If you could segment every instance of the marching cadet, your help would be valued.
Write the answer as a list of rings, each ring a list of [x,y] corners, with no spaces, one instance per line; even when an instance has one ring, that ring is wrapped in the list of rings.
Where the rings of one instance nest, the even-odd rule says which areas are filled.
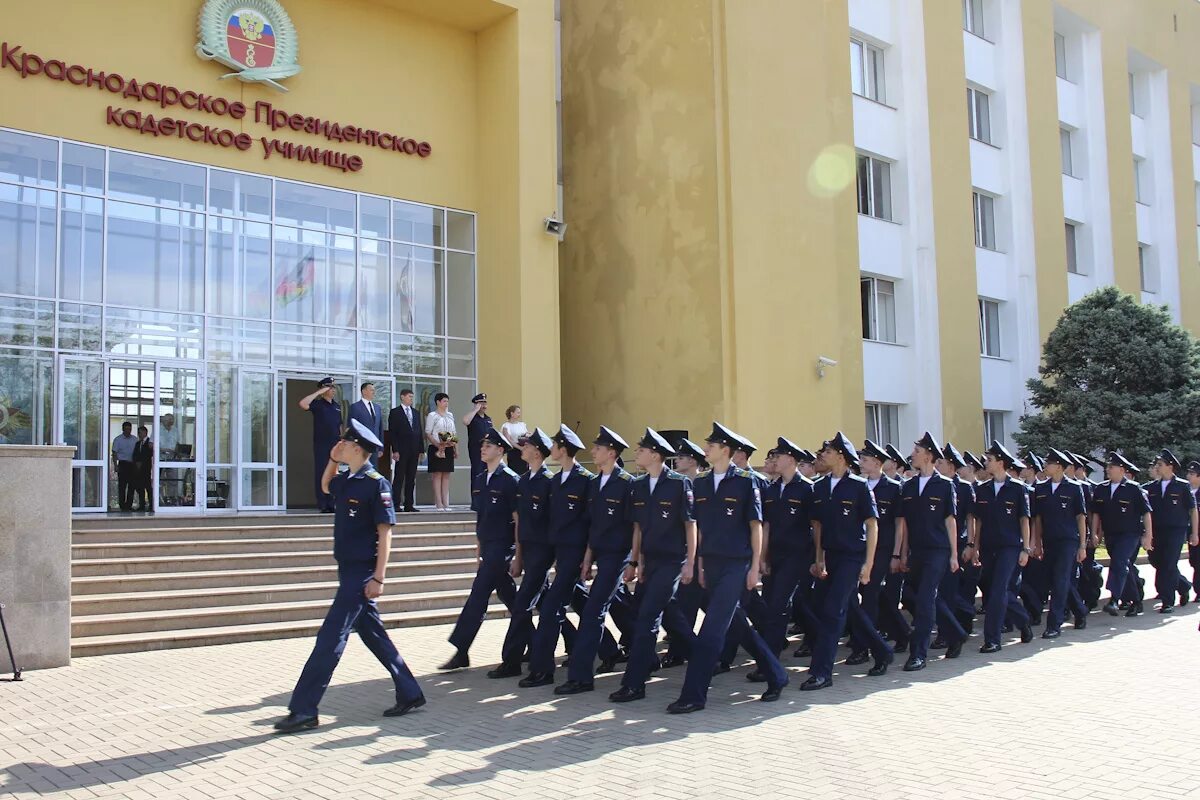
[[[864,479],[851,473],[851,467],[858,464],[857,450],[843,434],[839,431],[821,452],[822,460],[829,469],[829,476],[814,487],[813,535],[816,556],[815,573],[828,583],[820,617],[821,629],[814,647],[809,670],[811,676],[799,687],[805,691],[819,690],[832,685],[832,670],[839,639],[849,617],[852,634],[867,644],[876,661],[867,673],[872,676],[883,676],[894,657],[892,650],[873,627],[857,601],[857,587],[869,581],[877,540],[877,511],[874,498]]]
[[[1031,517],[1031,559],[1020,571],[1020,579],[1018,593],[1031,619],[1031,625],[1039,625],[1042,621],[1042,616],[1050,590],[1050,582],[1046,562],[1040,558],[1033,535],[1035,520]],[[1031,515],[1033,511],[1035,487],[1044,473],[1044,462],[1034,451],[1028,451],[1019,470],[1018,479],[1025,483],[1030,496]]]
[[[947,442],[942,451],[942,457],[934,463],[941,475],[951,481],[956,493],[956,509],[955,518],[957,534],[956,551],[959,555],[960,567],[957,571],[947,571],[939,588],[938,596],[945,601],[968,636],[973,630],[975,610],[973,598],[968,601],[961,590],[962,554],[970,540],[971,531],[975,524],[974,516],[975,488],[972,481],[964,478],[961,473],[973,474],[973,470],[952,443]],[[939,631],[939,638],[944,641],[944,633]]]
[[[807,603],[808,595],[798,590],[802,580],[807,578],[811,581],[810,568],[813,562],[813,547],[811,529],[811,514],[812,482],[800,474],[798,467],[805,457],[804,451],[792,441],[780,436],[775,451],[779,480],[769,486],[766,492],[773,497],[771,503],[764,502],[764,509],[771,509],[764,522],[762,562],[765,566],[763,584],[763,599],[766,606],[761,634],[773,653],[780,655],[787,645],[787,630],[794,602]],[[816,636],[816,618],[807,607],[803,613],[803,625],[806,636]]]
[[[675,470],[693,482],[698,478],[702,470],[707,470],[708,466],[703,449],[686,438],[682,438],[676,447]]]
[[[553,684],[555,668],[554,654],[580,573],[588,542],[588,502],[590,482],[594,475],[576,462],[576,455],[585,447],[577,435],[565,425],[560,425],[560,431],[552,438],[551,457],[561,467],[561,471],[551,479],[549,532],[554,554],[555,576],[542,601],[542,608],[530,649],[529,675],[519,682],[519,687],[528,688]]]
[[[923,670],[927,664],[929,639],[935,618],[947,647],[946,658],[958,658],[968,635],[958,623],[946,598],[940,595],[946,573],[959,570],[956,512],[957,496],[955,485],[935,468],[935,461],[943,458],[942,448],[929,431],[915,444],[911,459],[918,476],[905,483],[902,491],[896,550],[891,553],[891,562],[896,571],[909,570],[909,585],[915,589],[914,619],[908,658],[903,668],[907,672]]]
[[[595,565],[596,573],[589,591],[588,600],[580,615],[577,639],[568,663],[568,680],[554,689],[555,695],[571,695],[594,690],[595,658],[600,648],[610,605],[622,582],[632,582],[637,565],[631,561],[633,541],[633,522],[630,502],[632,477],[616,464],[618,458],[629,446],[620,436],[602,425],[591,450],[592,459],[599,471],[590,481],[588,509],[588,543],[578,575],[581,581],[586,581]]]
[[[1153,530],[1152,548],[1148,548],[1156,571],[1155,582],[1161,603],[1159,613],[1172,613],[1176,593],[1187,596],[1187,585],[1180,574],[1178,564],[1185,541],[1195,546],[1199,532],[1196,500],[1187,482],[1175,474],[1183,465],[1170,450],[1164,448],[1154,462],[1158,469],[1158,479],[1145,486],[1152,510]]]
[[[691,480],[665,466],[665,460],[677,453],[659,433],[648,427],[635,453],[636,465],[647,472],[633,482],[631,503],[634,522],[632,564],[636,567],[638,607],[632,642],[621,688],[608,696],[611,701],[621,703],[644,699],[645,684],[651,672],[660,625],[678,586],[693,581],[696,560],[697,536],[693,512],[694,498]],[[681,624],[685,622],[682,613],[676,609],[667,619],[667,628],[672,638],[694,638],[693,631]]]
[[[757,660],[757,672],[767,679],[767,689],[759,699],[767,702],[777,700],[788,681],[787,673],[762,639],[749,625],[739,605],[747,593],[757,585],[761,566],[762,532],[762,509],[760,492],[750,474],[731,465],[732,451],[743,444],[741,437],[715,422],[707,441],[706,457],[712,467],[711,471],[699,477],[694,485],[700,557],[699,570],[701,584],[708,590],[708,603],[704,620],[692,649],[680,697],[666,708],[672,714],[692,713],[705,707],[709,685],[730,626],[745,631],[739,639]]]
[[[976,596],[979,590],[981,569],[977,551],[968,559],[960,550],[959,593],[960,605],[964,610],[969,607],[974,615]],[[979,487],[988,477],[986,467],[982,459],[969,451],[964,451],[963,456],[968,465],[973,492],[977,493]],[[978,526],[978,519],[973,516],[971,530],[968,530],[968,537],[974,536]]]
[[[1030,512],[1028,488],[1019,480],[1011,478],[1008,473],[1018,461],[999,441],[994,441],[986,454],[986,467],[992,479],[976,489],[976,515],[978,526],[974,540],[969,543],[964,555],[972,559],[979,552],[982,567],[981,579],[989,588],[985,595],[984,645],[980,648],[980,653],[995,653],[1001,649],[1001,636],[1006,616],[1021,632],[1021,642],[1033,641],[1033,633],[1028,615],[1017,595],[1018,569],[1028,563],[1030,539],[1029,516]]]
[[[677,608],[682,617],[678,624],[685,625],[688,632],[694,632],[696,619],[701,605],[704,592],[699,583],[694,566],[692,581],[681,583],[671,604]],[[690,480],[693,485],[703,470],[707,470],[708,466],[703,449],[686,438],[681,438],[676,447],[675,469]],[[659,660],[663,669],[680,666],[686,663],[693,637],[678,637],[672,636],[669,642],[667,654]]]
[[[1070,456],[1052,447],[1043,465],[1049,479],[1035,484],[1033,507],[1033,551],[1044,564],[1049,586],[1049,605],[1042,639],[1059,638],[1069,601],[1072,606],[1076,629],[1086,626],[1087,610],[1076,593],[1072,595],[1072,575],[1087,556],[1086,499],[1082,485],[1066,476],[1066,468],[1072,465]]]
[[[1136,468],[1129,460],[1114,450],[1108,454],[1107,473],[1109,480],[1094,488],[1091,512],[1093,531],[1097,544],[1106,542],[1110,560],[1107,586],[1111,596],[1102,609],[1113,617],[1118,615],[1118,602],[1126,591],[1131,567],[1137,556],[1139,546],[1151,548],[1153,529],[1151,514],[1152,509],[1145,491],[1128,479],[1128,473]],[[1142,602],[1135,600],[1126,613],[1127,618],[1142,614]]]
[[[749,473],[760,491],[765,532],[765,523],[770,517],[770,505],[774,499],[773,495],[765,490],[772,484],[772,478],[765,473],[757,471],[750,465],[749,460],[757,449],[753,442],[739,435],[739,445],[733,452],[731,461],[733,466]],[[752,588],[741,601],[741,607],[756,627],[762,627],[766,611],[766,606],[757,588]],[[714,674],[721,674],[729,672],[737,654],[741,632],[736,625],[731,628]],[[768,460],[770,460],[774,451],[769,451]],[[761,562],[766,569],[765,560]]]
[[[503,645],[500,665],[486,674],[490,678],[496,679],[521,676],[522,672],[521,662],[531,643],[533,630],[532,613],[546,589],[548,572],[554,561],[554,552],[550,539],[550,507],[549,496],[553,476],[544,463],[552,448],[552,439],[537,427],[524,440],[519,450],[528,469],[518,478],[517,495],[517,539],[516,550],[509,574],[515,579],[524,575],[512,606],[509,626]]]
[[[1189,562],[1193,570],[1192,590],[1197,601],[1200,602],[1200,544],[1189,540]],[[1190,461],[1187,468],[1187,479],[1199,509],[1200,507],[1200,461]],[[1188,601],[1186,594],[1181,594],[1180,605],[1186,605]]]
[[[512,572],[516,541],[518,477],[506,464],[505,460],[511,446],[496,428],[488,428],[483,434],[480,450],[483,469],[473,477],[472,510],[477,513],[476,532],[476,555],[478,567],[469,595],[448,641],[457,649],[455,655],[438,668],[442,670],[455,670],[470,667],[468,652],[486,615],[489,599],[494,591],[512,615],[515,608],[516,588]]]
[[[793,653],[793,657],[802,658],[811,656],[811,650],[818,628],[819,597],[816,590],[817,581],[812,572],[815,561],[815,550],[810,548],[807,557],[806,571],[801,574],[799,584],[792,601],[792,625],[788,633],[795,634],[804,634],[801,642]],[[802,456],[797,465],[797,471],[814,485],[821,475],[816,469],[817,455],[807,449],[801,449]]]
[[[328,453],[321,489],[335,498],[334,557],[338,565],[338,591],[317,635],[315,646],[294,689],[288,706],[289,714],[273,726],[277,732],[285,734],[318,727],[318,707],[353,629],[393,678],[397,703],[383,713],[387,716],[401,716],[426,704],[420,687],[384,629],[375,600],[382,595],[391,545],[391,526],[396,522],[390,484],[369,464],[369,458],[383,446],[371,431],[354,419],[343,436]],[[349,471],[338,475],[338,463],[347,464]]]
[[[815,468],[816,455],[806,449],[801,450],[803,455],[798,464],[798,470],[802,476],[811,481],[815,480],[818,474]]]
[[[863,475],[874,497],[878,513],[878,539],[869,583],[860,588],[861,603],[864,611],[876,629],[891,635],[895,642],[895,652],[905,652],[912,630],[899,608],[899,592],[894,590],[900,579],[900,573],[891,571],[891,557],[896,548],[897,517],[900,511],[901,482],[883,475],[882,469],[889,456],[879,445],[868,439],[859,453]],[[863,643],[851,641],[852,652],[846,663],[850,665],[865,663],[869,656]]]

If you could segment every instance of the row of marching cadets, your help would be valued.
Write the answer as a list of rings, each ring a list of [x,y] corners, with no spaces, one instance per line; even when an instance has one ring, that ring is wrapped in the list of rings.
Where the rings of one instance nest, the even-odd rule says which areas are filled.
[[[1143,487],[1129,479],[1138,469],[1119,453],[1109,453],[1106,483],[1089,480],[1090,459],[1057,449],[1021,460],[996,441],[981,458],[925,433],[906,458],[893,446],[867,441],[860,451],[840,432],[813,453],[780,436],[761,474],[748,466],[756,446],[717,422],[702,448],[686,439],[671,443],[649,427],[636,447],[637,478],[618,465],[627,443],[603,425],[589,450],[595,474],[576,462],[585,443],[565,424],[552,436],[536,428],[520,448],[530,471],[519,477],[504,464],[510,443],[491,430],[480,449],[485,466],[472,487],[472,507],[477,513],[479,571],[450,640],[457,651],[442,669],[469,667],[468,652],[495,592],[511,613],[500,662],[489,678],[519,678],[522,688],[554,685],[558,696],[593,691],[595,674],[626,664],[621,686],[608,697],[615,703],[643,699],[652,672],[686,664],[684,682],[670,714],[703,710],[710,683],[745,650],[756,662],[747,679],[766,684],[760,700],[776,701],[790,678],[780,660],[790,633],[804,636],[793,656],[811,658],[801,691],[831,686],[839,643],[849,633],[849,666],[871,662],[867,675],[885,675],[898,653],[906,653],[905,671],[925,669],[931,648],[957,659],[983,613],[982,654],[998,652],[1010,631],[1029,643],[1044,614],[1043,639],[1058,638],[1070,612],[1074,628],[1081,629],[1098,601],[1096,546],[1106,543],[1111,560],[1105,613],[1142,614],[1143,588],[1135,564],[1140,548],[1150,552],[1163,614],[1188,601],[1188,584],[1177,569],[1184,542],[1197,549],[1200,463],[1189,463],[1189,482],[1175,476],[1183,467],[1168,449],[1154,462],[1154,480]],[[556,678],[555,654],[561,636],[568,652],[565,679]],[[657,653],[660,628],[670,638],[665,656]],[[566,612],[578,613],[578,629],[571,628]]]

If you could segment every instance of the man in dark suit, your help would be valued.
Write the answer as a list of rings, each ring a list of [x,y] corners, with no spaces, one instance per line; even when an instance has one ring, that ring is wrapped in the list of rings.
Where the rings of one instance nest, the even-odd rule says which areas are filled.
[[[357,420],[365,427],[378,439],[382,442],[382,412],[380,406],[374,402],[375,388],[374,383],[368,381],[361,384],[360,389],[361,399],[350,406],[349,413],[350,420]],[[379,454],[378,452],[371,456],[370,462],[374,464]]]
[[[415,512],[414,487],[418,463],[423,447],[423,424],[418,413],[413,407],[414,394],[412,390],[406,388],[400,392],[400,405],[390,410],[388,423],[393,471],[393,491],[403,495],[403,512]]]
[[[134,495],[138,504],[135,510],[140,511],[153,511],[152,499],[153,493],[153,462],[155,445],[148,437],[148,427],[142,424],[138,429],[138,439],[134,446],[133,461],[135,466]]]

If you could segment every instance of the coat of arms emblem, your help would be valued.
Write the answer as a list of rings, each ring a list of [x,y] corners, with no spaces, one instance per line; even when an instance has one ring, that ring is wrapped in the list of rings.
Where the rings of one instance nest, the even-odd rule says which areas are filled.
[[[264,82],[282,91],[288,90],[278,82],[300,72],[297,35],[289,16],[277,0],[208,0],[201,9],[198,24],[198,41],[195,50],[202,59],[216,61],[236,71],[222,75],[222,79],[234,77],[246,82]]]

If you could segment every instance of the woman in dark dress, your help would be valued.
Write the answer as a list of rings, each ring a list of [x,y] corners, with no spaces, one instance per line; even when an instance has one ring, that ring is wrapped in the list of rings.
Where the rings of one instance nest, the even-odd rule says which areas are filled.
[[[449,396],[442,391],[435,395],[435,409],[428,414],[425,423],[425,435],[428,446],[427,453],[427,469],[431,478],[436,511],[450,511],[449,492],[450,482],[454,469],[454,464],[457,453],[457,436],[454,418],[449,409]]]

